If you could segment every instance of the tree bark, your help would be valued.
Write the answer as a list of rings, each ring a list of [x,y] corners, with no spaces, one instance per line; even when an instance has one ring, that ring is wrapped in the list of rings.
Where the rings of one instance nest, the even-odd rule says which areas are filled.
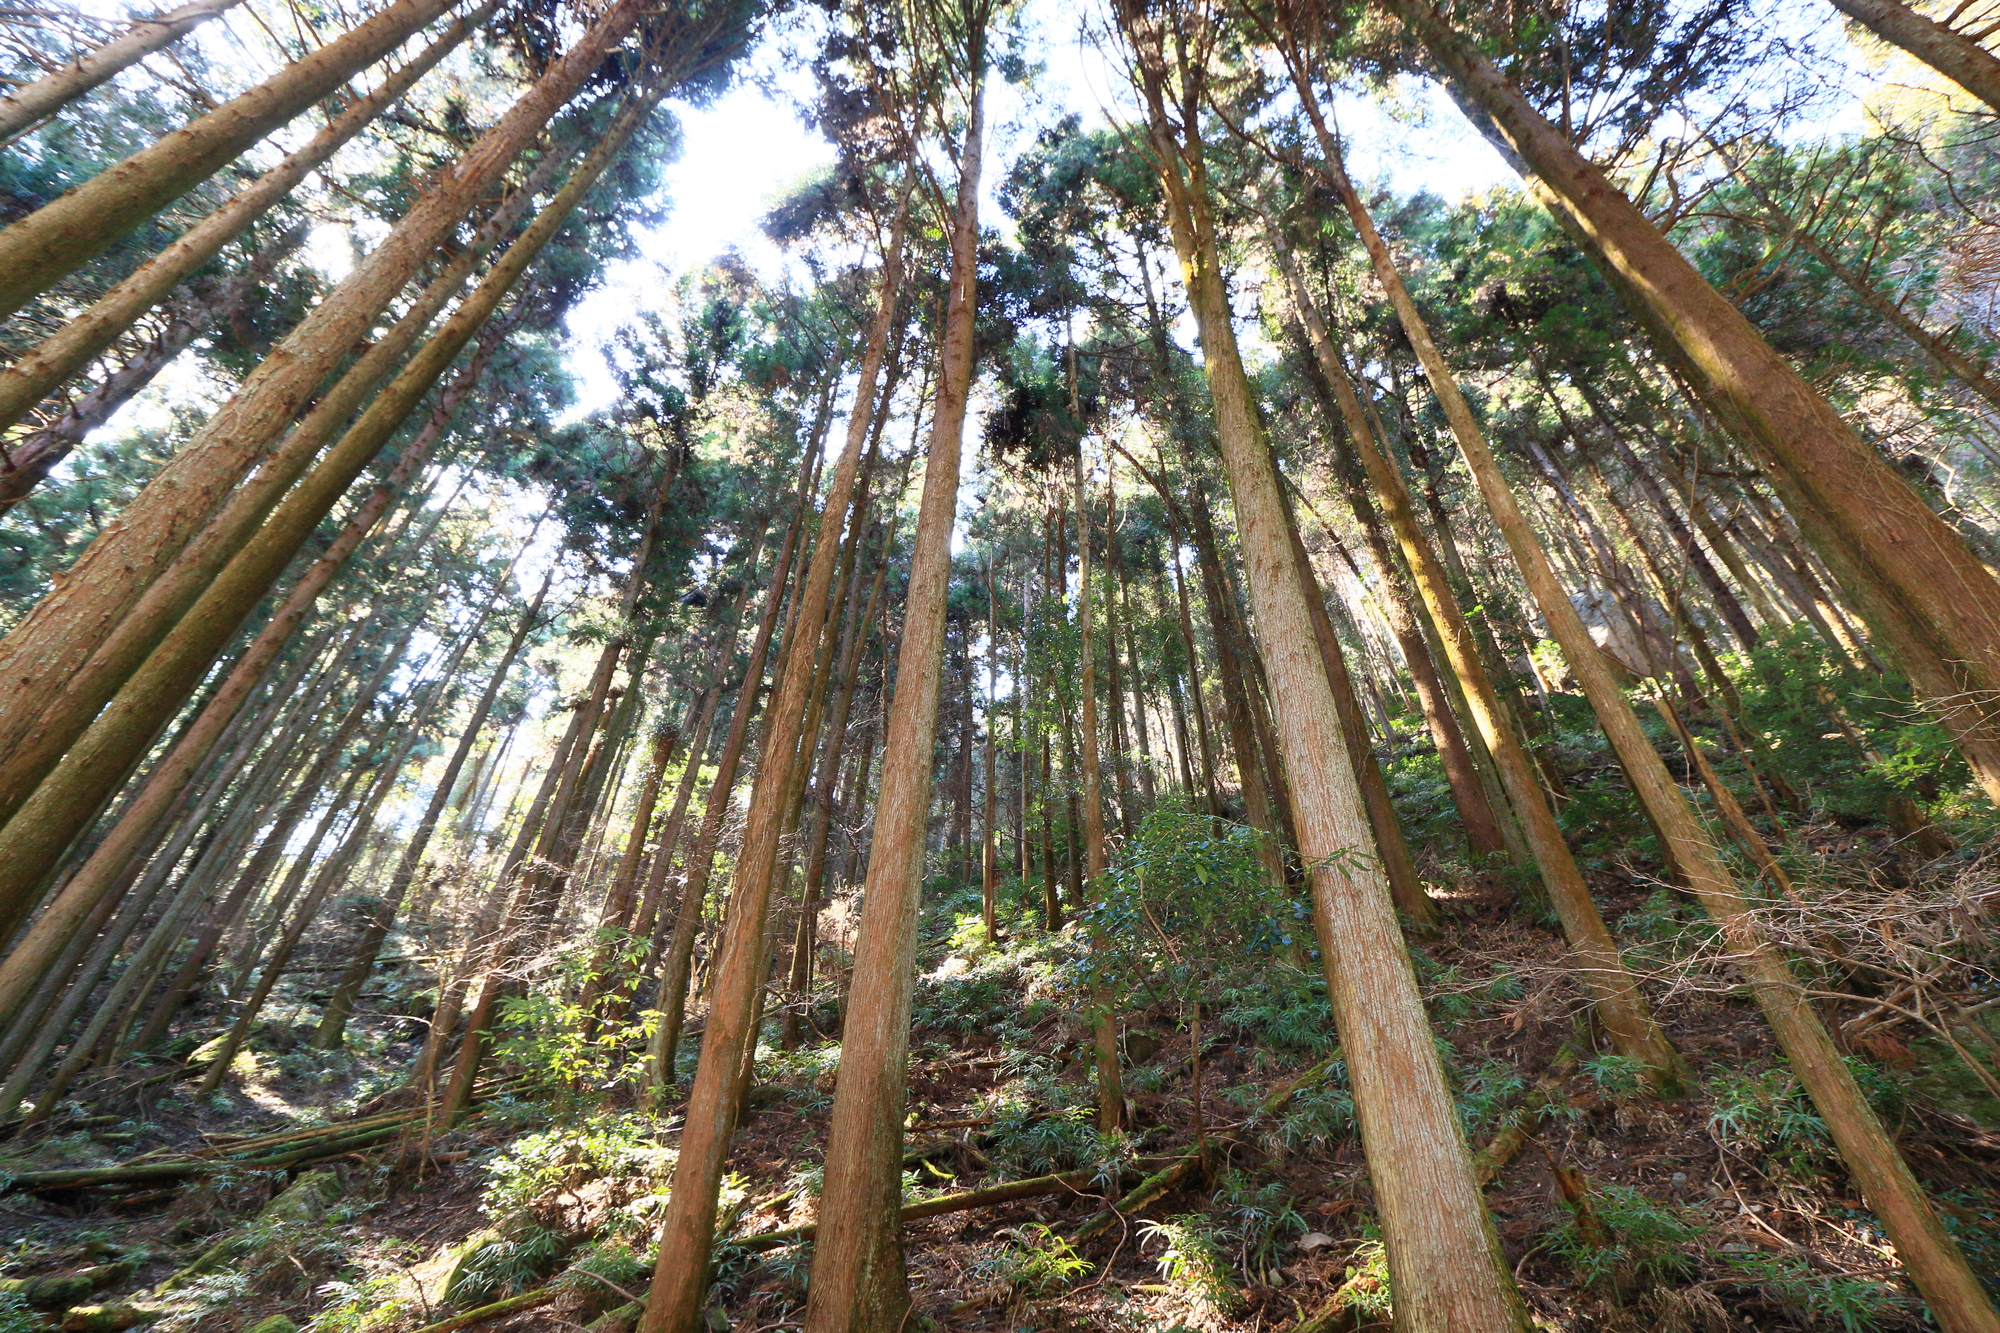
[[[692,1329],[705,1291],[719,1189],[739,1111],[739,1085],[754,1047],[767,962],[765,925],[776,873],[782,826],[798,807],[798,781],[811,744],[806,725],[849,508],[853,503],[895,310],[908,208],[900,210],[883,253],[875,319],[864,354],[844,445],[830,480],[769,711],[715,971],[701,1054],[687,1108],[672,1192],[663,1221],[658,1261],[643,1329],[648,1333]],[[922,748],[928,777],[929,746]]]
[[[910,1307],[900,1239],[901,1162],[917,910],[921,893],[923,860],[963,428],[973,372],[978,223],[984,104],[984,7],[968,12],[968,113],[958,151],[959,172],[951,233],[949,284],[940,351],[940,373],[915,539],[863,906],[843,1032],[843,1050],[829,1132],[825,1180],[805,1324],[808,1333],[886,1333],[901,1326]]]
[[[1881,38],[1946,76],[1992,108],[2000,112],[2000,62],[1978,42],[1896,0],[1830,0],[1836,9]]]
[[[1156,19],[1131,5],[1120,10],[1149,116],[1149,145],[1163,189],[1173,240],[1202,339],[1203,357],[1294,794],[1328,988],[1354,1086],[1356,1110],[1382,1224],[1400,1328],[1422,1333],[1467,1329],[1526,1331],[1528,1315],[1508,1273],[1472,1174],[1470,1158],[1383,875],[1371,855],[1369,827],[1286,530],[1283,495],[1236,342],[1198,131],[1203,101],[1200,74],[1169,54],[1187,47],[1165,31],[1174,11]]]
[[[645,0],[618,0],[410,210],[385,240],[309,314],[90,546],[68,573],[0,643],[5,694],[0,694],[0,753],[10,754],[61,684],[71,678],[202,527],[319,387],[326,375],[360,340],[394,296],[640,18]],[[312,455],[281,447],[251,485],[275,503],[289,468],[305,469]],[[134,666],[173,623],[175,612],[138,640],[129,663]],[[19,801],[26,793],[0,791],[0,797]],[[216,566],[234,551],[224,547]]]
[[[377,89],[351,104],[295,152],[256,179],[137,268],[62,327],[20,355],[0,373],[0,431],[12,426],[109,346],[139,318],[213,258],[383,112],[489,17],[496,5],[489,3],[451,23],[427,48],[386,77]]]
[[[153,17],[134,20],[126,32],[75,58],[41,78],[17,86],[0,99],[0,139],[11,139],[148,55],[175,42],[187,32],[233,7],[241,0],[196,0]]]
[[[448,0],[394,0],[355,28],[286,66],[271,78],[123,160],[0,231],[0,319],[9,316],[145,220],[205,180],[255,143],[340,87],[356,73],[371,66],[449,8]]]
[[[1424,0],[1383,0],[1445,71],[1448,87],[1490,139],[1529,176],[1539,196],[1608,276],[1662,352],[1688,375],[1703,401],[1736,438],[1754,451],[1813,546],[1943,725],[1952,732],[1990,799],[2000,800],[2000,730],[1991,712],[2000,696],[2000,586],[1962,540],[1698,272],[1617,187]],[[1883,11],[1893,0],[1872,0]]]

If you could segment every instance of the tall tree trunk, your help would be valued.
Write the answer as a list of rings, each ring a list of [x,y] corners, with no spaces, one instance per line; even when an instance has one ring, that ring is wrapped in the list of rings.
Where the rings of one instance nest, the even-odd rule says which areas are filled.
[[[1636,982],[1626,968],[1521,747],[1501,711],[1461,608],[1450,592],[1444,571],[1417,525],[1406,487],[1376,444],[1321,315],[1292,268],[1294,298],[1355,449],[1396,534],[1421,594],[1432,612],[1452,666],[1462,682],[1477,725],[1500,770],[1510,801],[1521,819],[1550,898],[1581,966],[1577,968],[1619,1052],[1640,1062],[1650,1083],[1664,1094],[1673,1095],[1686,1079],[1687,1069],[1654,1020]],[[1328,157],[1324,165],[1364,243],[1379,279],[1406,333],[1427,366],[1437,353],[1388,253],[1337,158]],[[1323,150],[1334,150],[1330,138],[1322,143]]]
[[[1301,855],[1310,870],[1315,922],[1332,1005],[1354,1086],[1357,1118],[1382,1221],[1398,1326],[1416,1333],[1465,1329],[1526,1330],[1529,1317],[1505,1266],[1472,1173],[1463,1133],[1383,876],[1371,858],[1368,822],[1286,530],[1283,496],[1237,346],[1197,128],[1204,99],[1199,74],[1168,54],[1187,46],[1164,30],[1171,21],[1126,5],[1120,12],[1149,114],[1150,148],[1163,188],[1173,240],[1202,339],[1203,357],[1286,757],[1300,814]]]
[[[344,1044],[346,1024],[404,899],[416,877],[461,770],[520,651],[535,626],[556,571],[553,563],[477,702],[416,826],[410,833],[383,897],[385,906],[370,922],[355,947],[353,959],[336,983],[314,1035],[313,1044],[320,1049],[335,1049]],[[526,548],[526,543],[495,584],[497,598]],[[468,635],[463,644],[469,649],[474,635]],[[445,675],[453,674],[457,657]]]
[[[0,370],[0,431],[14,425],[72,375],[78,373],[178,285],[192,276],[364,128],[370,124],[489,17],[495,5],[491,2],[451,23],[428,47],[389,75],[374,91],[352,103],[299,149],[268,170],[117,283],[81,313]]]
[[[131,230],[394,49],[449,8],[449,0],[393,0],[355,28],[293,62],[262,83],[123,160],[0,231],[0,319],[9,316]]]
[[[1072,461],[1079,572],[1077,608],[1080,650],[1080,738],[1082,769],[1082,818],[1087,870],[1085,902],[1093,900],[1102,892],[1102,878],[1110,866],[1105,834],[1096,693],[1094,601],[1089,520],[1081,440]],[[1098,985],[1092,989],[1093,1039],[1099,1132],[1108,1134],[1121,1128],[1125,1120],[1116,1015],[1109,989]],[[1072,410],[1076,400],[1075,348],[1068,349]]]
[[[178,561],[187,545],[313,395],[330,370],[366,335],[384,308],[630,30],[646,8],[642,0],[618,0],[408,212],[386,239],[304,319],[87,549],[59,584],[0,643],[5,694],[0,694],[0,753],[10,756],[59,684],[72,678],[161,573]],[[302,473],[312,453],[280,447],[249,487],[267,509],[282,491],[281,478]],[[130,648],[128,672],[174,622],[171,613]],[[0,799],[21,800],[25,792],[0,791]],[[182,594],[192,601],[200,582]],[[251,506],[252,522],[266,510]],[[225,543],[217,563],[233,552]]]
[[[1609,277],[1662,352],[1687,374],[1710,410],[1758,457],[1792,514],[1875,633],[1954,737],[1990,798],[2000,801],[2000,726],[1988,712],[2000,695],[2000,586],[1963,541],[1699,273],[1611,181],[1529,103],[1495,66],[1422,0],[1383,0],[1442,67],[1453,95],[1467,105],[1483,132],[1532,179],[1540,197]],[[1893,0],[1854,0],[1886,13]]]
[[[985,735],[983,759],[984,804],[982,818],[981,880],[982,884],[982,921],[986,943],[991,947],[998,942],[996,893],[998,876],[996,815],[998,803],[995,764],[995,736],[998,721],[997,694],[998,629],[992,552],[989,548],[986,561],[987,625]]]
[[[305,229],[295,227],[263,250],[244,272],[231,275],[205,291],[188,291],[185,300],[176,303],[159,332],[95,386],[47,423],[10,444],[0,465],[0,515],[27,496],[89,435],[154,380],[200,333],[239,314],[268,274],[270,265],[305,239]],[[0,386],[9,372],[0,371]]]
[[[0,98],[0,139],[12,138],[145,57],[173,43],[194,28],[235,6],[241,0],[193,0],[189,3],[149,18],[133,20],[127,31],[68,62],[40,78],[20,84]]]
[[[1881,1218],[1901,1260],[1942,1326],[1952,1333],[2000,1329],[1995,1311],[1862,1094],[1782,955],[1764,939],[1750,907],[1658,755],[1572,604],[1509,489],[1453,377],[1417,319],[1404,313],[1404,323],[1476,482],[1525,580],[1634,786],[1694,894],[1719,924],[1794,1071],[1813,1100],[1870,1208]]]
[[[808,1333],[887,1333],[902,1326],[910,1307],[900,1237],[901,1163],[917,912],[920,895],[962,436],[972,377],[984,80],[984,7],[974,7],[968,34],[968,115],[962,134],[939,376],[885,748],[882,778],[843,1033],[843,1050],[829,1132],[823,1193],[805,1324]],[[644,1333],[682,1332],[686,1325],[648,1324]]]
[[[1990,109],[2000,111],[2000,61],[1976,40],[1926,16],[1899,0],[1831,0],[1834,7],[1882,39],[1938,71],[1987,104]]]
[[[884,249],[875,320],[866,346],[843,449],[833,472],[799,599],[769,711],[714,975],[713,994],[680,1142],[680,1154],[662,1228],[658,1261],[642,1329],[647,1333],[686,1333],[696,1322],[704,1293],[719,1190],[739,1110],[740,1084],[754,1048],[761,990],[767,967],[765,926],[777,867],[781,826],[798,809],[798,779],[812,742],[804,730],[848,513],[852,504],[894,318],[908,210],[905,198]],[[913,582],[909,603],[914,609],[918,596]],[[922,749],[927,771],[931,750]]]
[[[19,858],[0,873],[0,903],[25,904],[35,882],[102,798],[137,760],[151,734],[174,711],[311,533],[488,320],[666,89],[660,87],[634,101],[610,132],[455,312],[228,565],[30,797],[0,833],[0,854]],[[295,590],[286,634],[383,511],[473,385],[498,342],[491,336],[441,401],[425,433],[406,450],[392,476],[362,507],[368,523],[350,522],[339,544],[315,568],[317,583],[304,598]]]

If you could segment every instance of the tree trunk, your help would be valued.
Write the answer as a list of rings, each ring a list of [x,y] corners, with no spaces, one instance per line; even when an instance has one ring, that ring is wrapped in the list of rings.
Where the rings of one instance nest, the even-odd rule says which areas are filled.
[[[351,104],[299,149],[260,176],[133,271],[66,324],[0,370],[0,431],[12,427],[71,376],[79,372],[181,283],[192,276],[364,128],[370,124],[488,17],[496,6],[490,3],[456,20],[423,51],[390,74],[375,91]]]
[[[1899,0],[1831,0],[1835,8],[1881,38],[1946,76],[1995,110],[2000,110],[2000,61],[1974,39],[1924,15]]]
[[[2000,1330],[2000,1318],[1886,1134],[1781,954],[1764,941],[1750,907],[1639,724],[1638,719],[1584,626],[1517,504],[1452,376],[1417,320],[1404,321],[1481,493],[1549,627],[1677,865],[1708,912],[1717,920],[1733,956],[1741,959],[1753,993],[1872,1210],[1881,1218],[1899,1256],[1944,1329],[1951,1333]]]
[[[1662,351],[1690,376],[1702,399],[1736,438],[1754,450],[1810,541],[1877,636],[1957,740],[1990,799],[2000,800],[2000,727],[1988,712],[2000,695],[2000,586],[1962,540],[1698,272],[1634,205],[1477,50],[1422,0],[1384,0],[1441,65],[1453,95],[1469,106],[1482,131],[1535,182],[1538,194],[1588,253],[1593,255]],[[1868,0],[1871,10],[1887,13],[1892,0]]]
[[[1355,448],[1396,533],[1465,691],[1480,731],[1501,772],[1509,798],[1522,822],[1553,904],[1580,965],[1578,970],[1619,1053],[1641,1062],[1650,1083],[1664,1095],[1674,1095],[1685,1080],[1687,1069],[1655,1022],[1635,980],[1627,970],[1512,729],[1505,724],[1463,614],[1446,585],[1444,571],[1420,533],[1403,482],[1374,443],[1353,388],[1320,315],[1303,286],[1295,281],[1294,296]],[[1378,278],[1426,368],[1442,363],[1401,278],[1337,158],[1329,156],[1323,165],[1364,242]],[[1323,151],[1338,151],[1329,135],[1321,144]],[[1447,408],[1455,430],[1461,419]]]
[[[173,633],[150,656],[0,833],[0,866],[0,901],[23,911],[36,881],[101,800],[136,762],[152,733],[178,706],[319,523],[487,321],[666,89],[662,86],[636,100],[569,181],[432,338],[266,522],[187,612]],[[497,343],[490,337],[441,401],[423,436],[403,452],[390,481],[376,490],[341,536],[288,602],[289,622],[265,628],[280,643],[383,511],[475,382]]]
[[[556,570],[552,564],[538,593],[532,601],[477,702],[416,826],[412,829],[383,897],[386,908],[372,920],[357,944],[352,961],[336,983],[314,1035],[313,1044],[320,1049],[335,1049],[344,1044],[346,1025],[402,903],[423,862],[429,844],[466,759],[475,744],[508,673],[536,623]],[[526,546],[496,582],[495,597],[499,596]],[[459,659],[456,655],[444,674],[451,677]],[[477,630],[463,641],[469,649]]]
[[[808,1333],[888,1333],[902,1326],[910,1309],[900,1238],[901,1163],[914,959],[942,657],[962,436],[972,380],[980,166],[983,128],[984,32],[974,18],[969,43],[969,111],[961,142],[939,380],[913,552],[866,886],[843,1031],[843,1050],[828,1138],[825,1178],[805,1324]],[[644,1333],[682,1333],[689,1324],[647,1323]]]
[[[618,0],[410,210],[385,240],[306,317],[84,552],[60,583],[0,643],[4,687],[0,752],[10,756],[58,686],[73,677],[161,573],[177,562],[191,539],[317,390],[325,376],[365,335],[379,314],[541,129],[639,20],[644,0]],[[312,454],[281,447],[249,487],[275,504],[285,466],[304,469]],[[171,626],[175,610],[136,640],[127,672]],[[0,797],[17,801],[26,795],[9,787]],[[123,681],[116,671],[105,697]],[[182,594],[192,600],[199,583]]]
[[[1101,879],[1110,867],[1104,827],[1102,779],[1095,686],[1094,607],[1090,533],[1081,440],[1072,461],[1079,569],[1078,614],[1081,669],[1079,687],[1081,699],[1082,820],[1087,870],[1085,901],[1094,900],[1102,890]],[[1108,1134],[1121,1128],[1125,1120],[1116,1015],[1109,989],[1099,986],[1092,990],[1093,1038],[1099,1133]],[[1072,411],[1075,407],[1076,381],[1075,345],[1068,350]]]
[[[0,232],[0,319],[13,314],[37,293],[45,291],[131,230],[393,50],[450,7],[447,0],[393,0],[355,28],[286,66],[271,78],[58,197]]]
[[[45,76],[17,86],[0,99],[0,140],[14,137],[148,55],[175,42],[187,32],[234,6],[240,0],[196,0],[156,16],[132,21],[127,32],[75,58]]]
[[[1295,797],[1300,807],[1301,854],[1310,870],[1315,922],[1330,996],[1354,1087],[1356,1110],[1382,1224],[1399,1328],[1419,1333],[1466,1329],[1526,1331],[1528,1314],[1512,1282],[1472,1173],[1461,1127],[1383,876],[1369,855],[1369,826],[1286,531],[1283,496],[1236,343],[1198,132],[1203,96],[1198,73],[1181,64],[1171,70],[1166,20],[1145,18],[1134,6],[1121,12],[1149,113],[1150,144],[1167,203],[1168,219],[1202,340],[1203,357]],[[1168,119],[1169,78],[1182,99]]]
[[[895,311],[908,213],[900,209],[883,253],[875,319],[864,354],[847,434],[829,486],[770,708],[721,941],[700,1059],[689,1099],[672,1190],[663,1223],[652,1291],[642,1328],[648,1333],[692,1330],[704,1295],[719,1190],[739,1110],[739,1086],[755,1044],[761,990],[767,967],[765,928],[784,822],[797,810],[799,776],[812,742],[804,730],[842,544],[841,537],[855,493]],[[913,582],[909,603],[913,610],[919,596]],[[931,747],[924,745],[926,778]],[[949,538],[950,514],[947,508],[944,537]]]

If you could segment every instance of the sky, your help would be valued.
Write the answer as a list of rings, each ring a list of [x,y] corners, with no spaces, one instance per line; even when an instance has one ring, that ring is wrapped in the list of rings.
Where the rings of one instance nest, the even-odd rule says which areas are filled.
[[[582,301],[569,319],[578,399],[570,415],[578,418],[612,404],[617,388],[598,349],[614,329],[681,273],[734,248],[765,277],[775,277],[786,266],[783,254],[761,235],[760,218],[789,187],[834,160],[831,145],[800,118],[789,99],[803,94],[804,80],[795,73],[776,73],[777,93],[757,83],[740,82],[708,107],[673,106],[683,125],[683,152],[663,175],[671,209],[664,221],[638,235],[642,259],[615,267],[604,286]],[[1360,181],[1382,181],[1401,194],[1427,190],[1451,201],[1519,179],[1434,86],[1418,84],[1398,113],[1416,113],[1418,123],[1399,122],[1367,99],[1350,96],[1336,100],[1341,125],[1352,146],[1350,166]],[[995,84],[983,207],[989,226],[1003,222],[994,192],[1001,169],[1041,126],[1072,110],[1090,127],[1132,112],[1122,70],[1079,30],[1076,5],[1068,0],[1029,0],[1025,19],[1042,69],[1030,93]]]

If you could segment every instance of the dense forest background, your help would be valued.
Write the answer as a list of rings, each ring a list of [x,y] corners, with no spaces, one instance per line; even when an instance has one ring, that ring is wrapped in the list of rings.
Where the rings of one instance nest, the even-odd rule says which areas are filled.
[[[1106,0],[1077,8],[999,0],[199,0],[154,14],[49,2],[0,10],[0,1329],[323,1332],[1031,1329],[2000,1331],[2000,55],[2000,10],[1985,1]],[[741,231],[706,249],[736,195],[801,159]]]

